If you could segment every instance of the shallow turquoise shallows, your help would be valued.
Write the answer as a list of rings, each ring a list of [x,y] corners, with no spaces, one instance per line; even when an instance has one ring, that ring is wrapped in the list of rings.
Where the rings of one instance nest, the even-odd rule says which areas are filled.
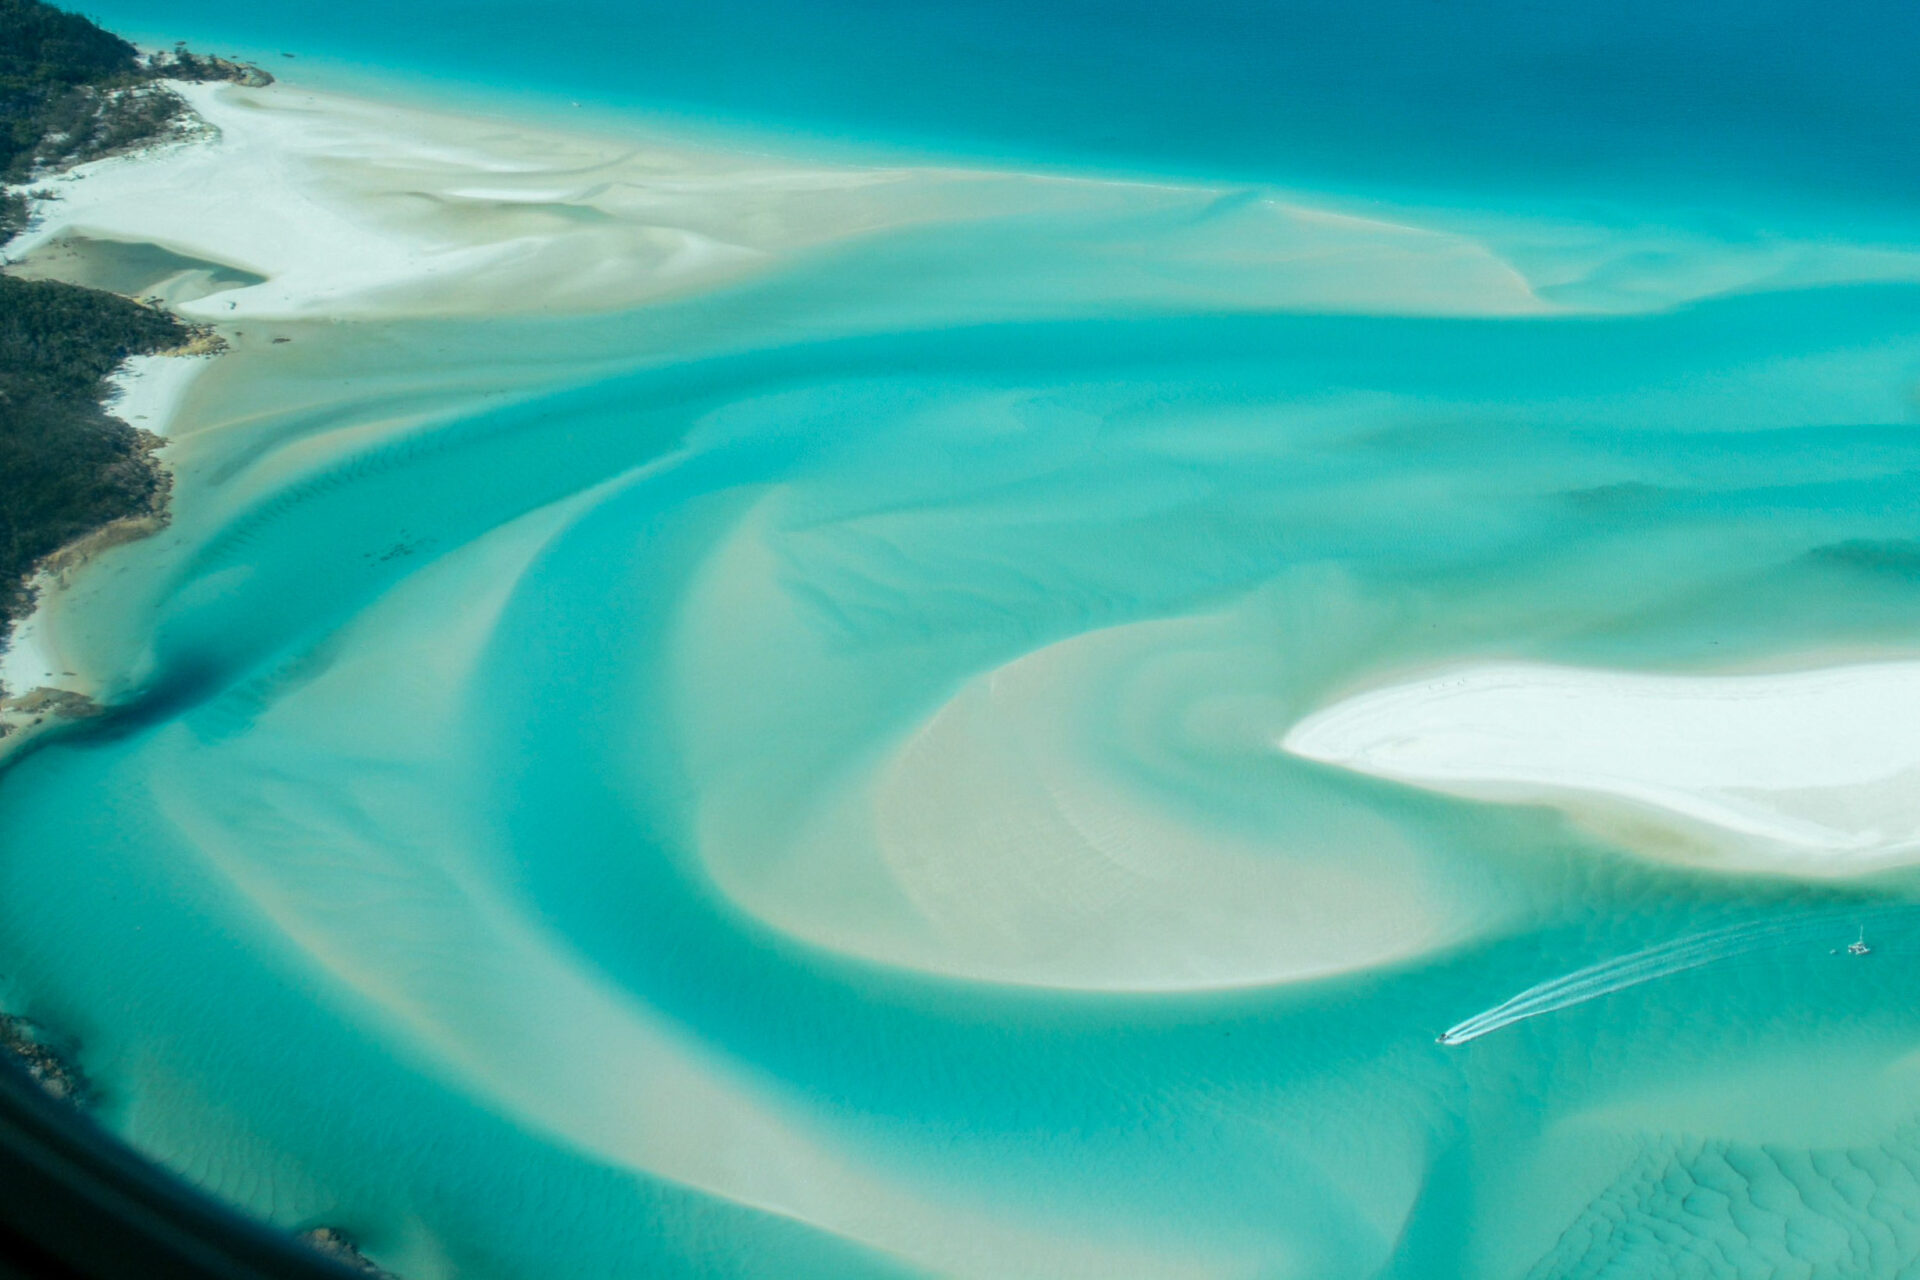
[[[336,1224],[407,1278],[598,1277],[1898,1277],[1920,1264],[1920,877],[1794,881],[1683,864],[1545,807],[1450,798],[1300,760],[1275,745],[1299,716],[1392,673],[1489,658],[1691,673],[1920,651],[1920,308],[1917,36],[1912,7],[1124,4],[326,5],[115,1],[99,16],[132,32],[301,54],[327,75],[663,112],[818,144],[1333,191],[1344,209],[1384,200],[1495,243],[1559,310],[1494,318],[1260,307],[1192,277],[1193,243],[1241,235],[1232,194],[1189,218],[972,220],[856,239],[723,289],[610,316],[294,326],[298,340],[213,368],[195,392],[170,530],[105,558],[67,604],[92,667],[124,674],[113,713],[35,748],[0,776],[0,995],[75,1038],[113,1128],[189,1179],[288,1229]],[[1567,974],[1533,1016],[1440,1034]],[[1556,274],[1557,226],[1613,247]],[[1119,261],[1175,264],[1112,284]],[[1792,243],[1793,269],[1749,266]]]

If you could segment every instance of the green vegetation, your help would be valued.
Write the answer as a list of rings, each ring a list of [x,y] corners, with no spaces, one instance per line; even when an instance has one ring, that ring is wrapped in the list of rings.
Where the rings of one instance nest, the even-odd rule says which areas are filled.
[[[66,13],[38,0],[0,0],[0,181],[20,182],[38,168],[68,166],[166,135],[187,114],[184,102],[157,82],[162,79],[269,81],[265,73],[224,59],[199,56],[182,49],[145,61],[132,45],[78,15]],[[0,206],[0,235],[7,235],[7,209]]]
[[[0,0],[0,90],[9,91],[36,86],[95,83],[113,76],[131,74],[137,68],[137,52],[131,44],[76,14],[66,13],[38,0]]]
[[[47,163],[90,148],[104,102],[129,97],[142,76],[135,47],[77,15],[62,12],[36,0],[0,0],[0,174],[13,181],[24,180],[36,163]],[[149,113],[159,109],[160,103],[142,108]]]
[[[26,605],[25,582],[35,563],[67,542],[116,518],[159,512],[165,503],[167,479],[150,455],[154,438],[109,416],[101,406],[105,378],[126,356],[178,347],[194,336],[178,319],[119,296],[50,281],[26,281],[0,275],[0,623]]]
[[[162,511],[168,478],[150,455],[154,440],[103,412],[104,379],[126,356],[181,346],[195,335],[176,319],[122,297],[66,284],[25,281],[0,275],[0,630],[27,605],[26,579],[37,562],[61,546],[115,519]],[[37,0],[0,0],[0,244],[27,224],[31,198],[4,185],[168,135],[188,115],[185,103],[160,82],[166,78],[270,83],[265,73],[230,61],[194,55],[183,48],[145,59],[132,45],[83,18]]]

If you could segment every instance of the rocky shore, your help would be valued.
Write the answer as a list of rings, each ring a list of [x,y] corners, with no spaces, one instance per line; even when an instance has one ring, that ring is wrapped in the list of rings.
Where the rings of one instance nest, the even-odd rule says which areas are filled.
[[[379,1280],[400,1280],[395,1274],[384,1269],[365,1257],[352,1237],[340,1229],[331,1227],[316,1227],[299,1234],[297,1240],[329,1258],[355,1271]]]
[[[70,1050],[42,1026],[24,1017],[0,1014],[0,1051],[18,1063],[47,1094],[57,1100],[83,1107],[92,1101],[93,1091],[87,1079],[72,1062]]]

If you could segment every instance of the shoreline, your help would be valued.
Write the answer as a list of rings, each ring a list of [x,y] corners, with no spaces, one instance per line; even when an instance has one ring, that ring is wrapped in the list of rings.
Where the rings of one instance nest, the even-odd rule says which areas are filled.
[[[45,227],[63,225],[45,209],[59,198],[45,183],[67,182],[90,165],[135,160],[204,139],[210,126],[192,111],[183,92],[190,83],[228,82],[261,88],[275,82],[265,70],[220,57],[195,55],[184,46],[144,51],[79,16],[30,0],[4,20],[9,65],[35,64],[33,83],[9,94],[0,115],[0,289],[7,305],[0,335],[10,358],[0,373],[0,398],[10,406],[0,437],[9,468],[5,495],[19,512],[8,520],[0,593],[0,757],[11,753],[38,729],[97,711],[88,683],[42,635],[49,623],[48,598],[58,593],[74,569],[98,552],[162,529],[169,522],[174,473],[158,455],[172,420],[204,361],[228,345],[208,327],[184,323],[168,300],[117,279],[72,278],[68,270],[36,270],[12,252]]]
[[[171,353],[130,356],[109,379],[110,395],[104,406],[108,413],[134,427],[165,440],[172,439],[174,423],[191,388],[218,352],[201,354]]]
[[[568,136],[276,84],[268,88],[168,82],[204,124],[201,135],[82,165],[35,185],[50,196],[9,250],[26,267],[78,236],[87,245],[150,245],[201,271],[223,270],[253,279],[172,301],[169,309],[191,321],[355,319],[593,311],[620,308],[742,275],[778,253],[898,221],[860,198],[873,188],[911,182],[918,174],[791,165],[755,158],[636,148],[610,140]],[[783,226],[765,227],[768,197],[812,198],[822,208]]]
[[[56,548],[38,561],[25,581],[27,608],[16,616],[0,619],[0,763],[42,732],[66,721],[93,717],[100,709],[95,701],[97,683],[58,645],[58,600],[74,576],[101,553],[164,530],[171,518],[173,473],[162,452],[170,442],[179,413],[194,383],[226,346],[219,338],[203,331],[180,350],[127,356],[104,380],[99,409],[138,434],[147,447],[147,459],[159,482],[153,511],[115,517]]]
[[[91,289],[144,303],[189,325],[187,344],[172,352],[129,355],[103,381],[100,410],[144,435],[165,487],[172,479],[162,450],[179,434],[181,408],[200,376],[251,320],[437,318],[548,310],[564,314],[625,307],[757,269],[777,254],[944,211],[937,189],[912,191],[899,209],[870,198],[895,186],[926,186],[923,173],[828,168],[680,151],[643,151],[613,140],[570,137],[508,125],[229,76],[218,81],[157,81],[188,106],[158,137],[18,186],[33,198],[30,221],[5,244],[5,274]],[[170,496],[159,512],[110,520],[44,555],[26,578],[28,604],[16,617],[0,620],[0,762],[61,721],[91,716],[104,673],[89,673],[60,645],[61,600],[73,575],[100,553],[168,524]],[[766,203],[810,199],[821,207],[787,225],[728,241],[702,223],[765,223]],[[623,217],[613,234],[583,218],[579,212]]]

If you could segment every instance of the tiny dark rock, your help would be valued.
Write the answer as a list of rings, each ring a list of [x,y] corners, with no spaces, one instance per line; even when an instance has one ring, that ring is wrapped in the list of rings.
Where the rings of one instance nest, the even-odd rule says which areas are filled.
[[[0,1049],[17,1061],[44,1091],[56,1099],[76,1105],[84,1105],[91,1099],[91,1090],[87,1081],[39,1024],[22,1017],[0,1014]]]

